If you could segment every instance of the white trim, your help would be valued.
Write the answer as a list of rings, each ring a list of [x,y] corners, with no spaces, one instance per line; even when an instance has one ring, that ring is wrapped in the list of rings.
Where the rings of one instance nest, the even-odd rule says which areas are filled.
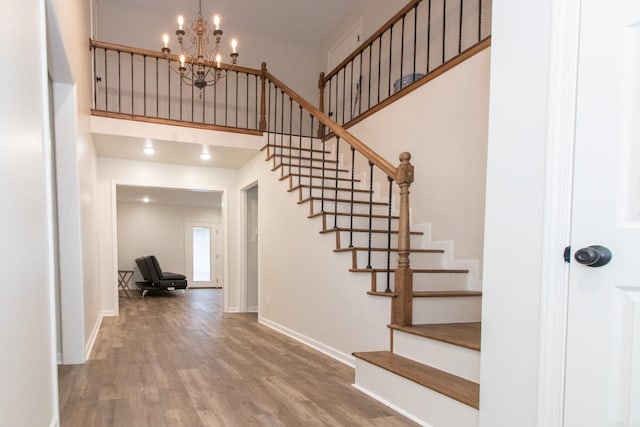
[[[102,312],[102,316],[105,317],[116,317],[120,314],[114,310],[103,310]]]
[[[111,204],[111,215],[112,219],[111,223],[112,229],[112,278],[111,283],[116,285],[112,287],[112,300],[116,315],[119,315],[119,289],[117,284],[118,282],[118,238],[117,203],[117,184],[114,180],[110,180],[111,188],[110,202]]]
[[[376,394],[356,384],[352,384],[352,387],[365,394],[395,411],[407,418],[420,425],[424,427],[432,427],[431,425],[416,417],[410,413],[395,405]]]
[[[351,355],[345,353],[309,337],[297,332],[277,323],[262,317],[259,317],[258,322],[277,331],[330,357],[352,368],[355,368],[355,358]]]
[[[258,311],[258,306],[250,306],[252,307],[248,307],[247,312],[252,313],[257,313]]]
[[[562,260],[562,250],[570,244],[573,167],[573,153],[575,137],[576,107],[580,29],[580,10],[581,0],[565,0],[553,2],[548,103],[544,215],[543,256],[541,268],[540,328],[539,345],[537,425],[541,427],[559,427],[563,425],[568,287],[569,265]]]
[[[85,346],[85,361],[88,361],[89,359],[99,331],[104,315],[103,313],[100,313],[95,323],[88,341]]]
[[[57,417],[54,416],[54,417],[51,422],[50,425],[50,427],[59,427],[59,425]]]
[[[241,313],[240,308],[236,306],[230,306],[232,307],[227,307],[226,311],[225,309],[224,312],[227,313]]]

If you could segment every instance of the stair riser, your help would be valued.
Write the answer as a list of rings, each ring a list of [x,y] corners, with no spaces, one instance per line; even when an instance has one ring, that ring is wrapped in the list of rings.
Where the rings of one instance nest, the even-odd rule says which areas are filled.
[[[369,218],[356,216],[352,217],[339,215],[337,218],[337,227],[342,228],[369,229]],[[371,220],[373,229],[388,229],[388,219],[382,218],[372,218]],[[333,228],[335,223],[335,215],[325,215],[326,220],[325,221],[328,229]],[[392,219],[391,226],[392,230],[397,230],[398,226],[398,219]],[[328,208],[333,208],[333,205],[325,206],[325,211]],[[353,219],[353,223],[351,225],[351,219]]]
[[[463,290],[467,290],[467,280],[468,274],[448,273],[418,273],[414,272],[413,277],[413,291],[442,291]],[[370,273],[376,275],[377,284],[386,284],[386,272]],[[391,277],[391,289],[395,289],[395,282],[394,275],[392,272]],[[396,268],[397,262],[391,264],[392,268]],[[420,267],[414,264],[412,260],[411,265],[415,268]],[[382,267],[387,268],[386,265]]]
[[[353,247],[368,247],[369,243],[368,239],[369,239],[368,233],[364,232],[353,232]],[[371,247],[388,247],[387,239],[388,239],[386,234],[378,233],[371,233]],[[340,231],[338,233],[337,248],[348,248],[350,243],[348,231]],[[422,236],[416,235],[411,235],[411,245],[416,248]],[[391,234],[391,248],[397,247],[398,238],[397,234]]]
[[[388,371],[356,358],[355,365],[355,386],[362,391],[376,399],[411,417],[415,421],[427,426],[448,427],[475,427],[479,425],[479,411],[441,394],[403,378]]]
[[[443,254],[439,253],[411,253],[410,258],[411,263],[415,268],[434,269],[442,268],[443,258]],[[371,266],[374,268],[387,268],[387,253],[383,252],[371,251]],[[356,265],[351,268],[365,268],[368,264],[368,252],[364,251],[357,251],[356,258]],[[396,267],[398,263],[398,256],[397,252],[392,252],[390,257],[392,269]]]
[[[325,200],[324,203],[320,200],[313,200],[311,214],[319,213],[323,211],[323,205],[325,211],[330,210],[334,212],[345,213],[351,213],[352,205],[351,203],[341,202],[336,202]],[[353,213],[364,214],[369,214],[370,206],[368,203],[353,203]],[[377,215],[388,215],[388,207],[383,205],[372,205],[371,208],[372,214]]]
[[[459,346],[397,330],[393,330],[393,352],[402,356],[444,371],[477,383],[480,383],[480,352]]]
[[[481,297],[446,297],[442,298],[413,298],[413,324],[433,324],[463,322],[477,322],[481,321]]]

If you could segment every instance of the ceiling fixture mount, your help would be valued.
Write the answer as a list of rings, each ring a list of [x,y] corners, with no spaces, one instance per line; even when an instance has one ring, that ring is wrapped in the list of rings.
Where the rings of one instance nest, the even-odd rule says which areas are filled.
[[[211,159],[212,158],[211,154],[207,152],[204,152],[200,154],[200,159],[207,161]]]
[[[147,146],[143,148],[143,153],[149,156],[155,154],[155,148],[151,147],[152,146]]]
[[[202,0],[198,0],[198,13],[193,23],[185,30],[185,22],[182,15],[178,16],[178,28],[175,33],[177,37],[180,50],[178,73],[186,84],[202,89],[208,86],[213,86],[223,79],[236,63],[239,55],[237,51],[238,42],[234,37],[231,41],[231,54],[232,66],[225,65],[223,68],[220,44],[223,32],[220,28],[220,18],[217,14],[213,18],[214,30],[202,16]],[[166,59],[170,59],[169,36],[164,34],[163,39],[164,45],[161,51]],[[208,46],[215,38],[213,47]]]

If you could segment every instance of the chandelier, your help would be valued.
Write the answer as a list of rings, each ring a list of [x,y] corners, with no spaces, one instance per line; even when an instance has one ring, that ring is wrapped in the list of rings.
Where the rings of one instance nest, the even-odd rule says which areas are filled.
[[[237,51],[237,39],[231,39],[231,54],[232,66],[222,64],[222,57],[220,53],[220,43],[223,32],[220,28],[220,18],[217,14],[213,18],[213,31],[208,22],[202,17],[202,0],[198,0],[198,13],[194,22],[185,30],[183,15],[178,16],[178,28],[175,33],[177,37],[180,50],[178,73],[186,84],[202,89],[208,86],[213,86],[223,79],[236,63],[239,55]],[[166,60],[170,59],[169,36],[164,33],[163,40],[164,45],[161,50]],[[212,40],[216,41],[211,49],[210,45]]]

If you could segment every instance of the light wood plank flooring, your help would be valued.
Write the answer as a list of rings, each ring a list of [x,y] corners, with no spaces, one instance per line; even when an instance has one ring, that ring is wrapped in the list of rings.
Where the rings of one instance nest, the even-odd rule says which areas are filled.
[[[121,316],[104,319],[90,361],[83,365],[60,367],[59,374],[62,427],[215,426],[411,426],[415,424],[351,387],[353,380],[353,370],[258,323],[255,314],[222,314],[222,290],[207,289],[149,294],[144,298],[121,298]]]

